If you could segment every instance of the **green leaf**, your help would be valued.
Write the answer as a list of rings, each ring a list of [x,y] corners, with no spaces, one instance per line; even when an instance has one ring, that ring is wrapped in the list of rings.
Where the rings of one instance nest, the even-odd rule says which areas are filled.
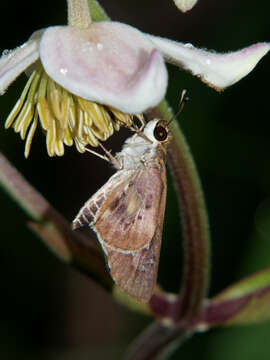
[[[203,321],[199,322],[198,328],[220,325],[244,325],[265,322],[270,320],[270,266],[246,278],[227,288],[207,303],[201,316]]]
[[[242,310],[240,311],[225,324],[227,325],[234,325],[241,324],[245,325],[269,321],[270,319],[270,285],[267,290],[264,294],[257,294],[251,295],[249,300]]]
[[[221,301],[235,299],[245,296],[251,295],[257,292],[259,292],[266,288],[270,286],[270,266],[258,272],[257,272],[230,286],[224,290],[218,295],[213,299],[216,301]]]
[[[88,3],[90,8],[91,16],[94,21],[109,21],[110,19],[109,17],[106,13],[104,9],[100,6],[98,1],[94,0],[88,0]]]

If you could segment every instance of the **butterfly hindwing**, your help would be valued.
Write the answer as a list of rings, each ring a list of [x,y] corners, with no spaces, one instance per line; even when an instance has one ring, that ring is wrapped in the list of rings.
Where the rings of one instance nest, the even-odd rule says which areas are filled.
[[[132,254],[124,254],[106,247],[104,245],[104,249],[107,254],[107,259],[111,274],[112,277],[121,290],[143,302],[149,301],[152,294],[154,286],[156,282],[161,240],[161,233],[158,228],[150,243],[149,248],[139,250]]]

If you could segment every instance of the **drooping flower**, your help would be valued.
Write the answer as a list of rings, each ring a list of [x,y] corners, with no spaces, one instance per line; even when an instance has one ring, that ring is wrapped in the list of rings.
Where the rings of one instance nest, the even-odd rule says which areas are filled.
[[[130,26],[120,23],[107,21],[92,23],[87,0],[68,0],[69,10],[69,25],[52,27],[35,32],[25,44],[12,51],[4,53],[0,59],[0,94],[4,93],[10,84],[24,71],[30,72],[30,76],[23,93],[6,121],[6,127],[14,126],[15,131],[20,132],[22,139],[26,138],[25,156],[28,156],[33,136],[38,123],[46,133],[47,149],[50,156],[64,154],[64,144],[69,145],[75,144],[79,152],[84,152],[87,145],[98,146],[100,141],[104,141],[123,124],[129,126],[132,122],[132,114],[137,114],[157,105],[165,96],[167,85],[167,73],[165,61],[171,62],[189,71],[211,86],[219,90],[231,85],[249,73],[270,48],[269,43],[260,43],[236,52],[225,54],[218,54],[194,48],[191,44],[184,44],[145,34]]]

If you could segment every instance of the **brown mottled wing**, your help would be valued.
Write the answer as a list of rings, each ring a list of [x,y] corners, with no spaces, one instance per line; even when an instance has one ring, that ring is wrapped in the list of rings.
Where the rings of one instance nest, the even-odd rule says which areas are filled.
[[[129,295],[143,302],[149,301],[152,295],[154,287],[156,283],[160,252],[163,218],[161,222],[157,227],[155,234],[151,240],[149,248],[142,249],[137,251],[133,254],[124,254],[114,250],[112,250],[104,246],[104,250],[107,254],[107,259],[111,274],[111,275],[118,287]]]
[[[97,232],[98,238],[107,256],[107,260],[113,279],[122,290],[141,301],[148,301],[151,297],[156,280],[158,266],[166,198],[166,171],[164,161],[156,159],[140,169],[116,173],[96,194],[86,202],[73,222],[73,229],[85,225],[89,225]]]
[[[153,235],[149,240],[149,246],[128,254],[117,251],[103,244],[103,248],[107,255],[107,259],[111,274],[114,280],[121,290],[143,302],[149,301],[152,295],[156,282],[159,260],[162,233],[165,207],[166,201],[166,174],[164,164],[161,164],[160,172],[159,174],[149,169],[151,175],[153,187],[152,186],[153,195],[156,199],[154,203],[156,216],[153,223],[155,230]],[[159,183],[159,186],[154,186],[155,183]],[[155,192],[158,188],[159,192]]]
[[[122,179],[121,172],[116,172],[107,182],[107,183],[98,190],[83,206],[73,221],[72,225],[73,229],[76,229],[88,225],[92,227],[99,217],[102,212],[104,201],[110,196],[112,191],[116,189],[120,192],[124,187]],[[130,174],[129,172],[126,172],[126,181],[128,181]]]
[[[160,215],[161,197],[165,190],[166,193],[166,178],[164,162],[156,160],[149,163],[138,170],[134,171],[132,176],[127,179],[123,179],[123,184],[118,185],[109,195],[103,203],[96,220],[92,227],[97,233],[99,240],[104,247],[124,253],[132,253],[149,246],[152,239],[156,231],[157,220]]]
[[[155,225],[159,210],[159,196],[155,194],[160,194],[164,185],[162,179],[165,170],[163,161],[149,162],[149,166],[142,167],[138,170],[131,170],[119,171],[109,179],[107,183],[86,202],[73,222],[73,229],[79,228],[80,226],[89,225],[97,232],[98,238],[102,245],[107,245],[113,249],[125,252],[132,252],[148,246],[150,241],[154,234],[156,225]]]

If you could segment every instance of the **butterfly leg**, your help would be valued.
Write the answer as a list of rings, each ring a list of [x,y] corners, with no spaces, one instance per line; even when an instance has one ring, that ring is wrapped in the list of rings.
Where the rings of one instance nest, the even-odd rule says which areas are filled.
[[[141,125],[139,129],[140,129],[141,132],[144,128],[146,124],[144,117],[142,114],[139,114],[135,116],[138,118],[138,119]]]
[[[89,152],[90,153],[91,153],[104,160],[110,162],[110,159],[104,155],[99,154],[99,153],[88,148],[85,148],[85,150]]]
[[[135,132],[144,139],[151,144],[153,143],[144,133],[141,129],[142,128],[138,128],[135,124],[134,127],[130,127],[131,130]]]
[[[99,145],[105,153],[107,155],[103,157],[108,159],[107,160],[113,164],[117,169],[121,170],[123,166],[123,164],[120,164],[116,158],[112,155],[110,151],[108,151],[100,142]]]
[[[124,167],[124,165],[123,156],[118,156],[119,160],[120,168],[121,171]]]

